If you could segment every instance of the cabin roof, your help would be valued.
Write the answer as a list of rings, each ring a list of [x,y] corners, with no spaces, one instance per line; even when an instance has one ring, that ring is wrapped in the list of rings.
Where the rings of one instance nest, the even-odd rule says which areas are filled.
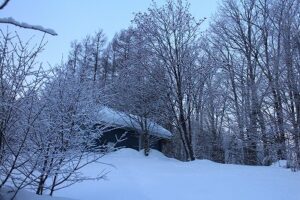
[[[98,112],[99,120],[103,122],[108,123],[108,125],[114,126],[118,126],[126,128],[131,128],[135,130],[139,133],[141,133],[142,129],[138,122],[138,117],[134,115],[130,115],[123,112],[117,111],[111,108],[104,106],[102,106]],[[172,133],[158,124],[149,120],[147,121],[149,132],[149,134],[155,136],[168,139],[172,137]]]

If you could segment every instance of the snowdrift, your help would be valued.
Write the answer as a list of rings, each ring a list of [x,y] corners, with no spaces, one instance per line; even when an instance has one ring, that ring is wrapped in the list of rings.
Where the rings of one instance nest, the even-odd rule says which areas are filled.
[[[182,162],[174,159],[168,158],[158,151],[152,150],[149,157],[144,157],[143,153],[130,149],[122,149],[104,157],[101,161],[110,165],[104,165],[100,163],[90,165],[83,169],[82,173],[88,176],[95,176],[101,172],[104,168],[110,172],[106,180],[94,181],[85,181],[56,192],[56,196],[66,197],[66,199],[44,197],[46,198],[30,198],[28,193],[20,193],[18,200],[65,200],[69,199],[86,200],[176,200],[246,200],[300,200],[300,173],[294,173],[289,170],[276,165],[269,167],[260,167],[220,164],[205,160],[198,160],[191,162]]]

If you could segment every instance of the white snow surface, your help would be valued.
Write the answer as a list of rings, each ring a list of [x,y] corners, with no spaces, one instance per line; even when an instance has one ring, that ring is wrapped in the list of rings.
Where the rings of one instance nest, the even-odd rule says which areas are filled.
[[[93,181],[88,181],[82,182],[57,192],[56,195],[81,200],[186,200],[291,200],[300,200],[300,172],[295,173],[287,169],[280,167],[242,166],[238,165],[220,164],[205,160],[198,160],[191,162],[183,162],[173,159],[168,158],[156,150],[151,150],[150,157],[144,157],[143,153],[130,149],[122,149],[104,157],[102,161],[115,166],[104,166],[100,164],[94,164],[86,167],[82,172],[87,175],[91,176],[96,175],[105,167],[109,172],[107,180]]]
[[[21,190],[17,195],[15,199],[18,200],[73,200],[68,198],[62,197],[53,197],[44,195],[44,196],[34,194],[34,193],[26,191],[27,190]],[[4,188],[6,189],[2,189],[1,192],[0,200],[10,200],[12,196],[11,197],[12,193],[10,193],[8,188]]]
[[[117,111],[108,107],[104,106],[100,108],[98,118],[99,116],[99,121],[100,121],[116,126],[132,128],[136,130],[141,131],[141,127],[135,119],[137,119],[137,116],[125,114],[125,113]],[[172,133],[158,124],[150,121],[149,119],[148,121],[148,125],[150,133],[150,135],[151,135],[157,136],[169,139],[168,138],[172,137]]]
[[[227,164],[220,164],[205,160],[198,160],[190,162],[182,162],[174,159],[168,158],[156,150],[151,150],[149,157],[143,156],[143,152],[139,152],[131,149],[122,149],[118,151],[107,155],[100,161],[112,164],[112,166],[98,163],[85,167],[81,172],[88,176],[96,176],[105,168],[110,171],[107,180],[89,181],[80,182],[70,187],[56,192],[54,198],[47,197],[39,197],[24,191],[19,194],[17,200],[68,200],[72,199],[77,200],[200,200],[300,200],[300,172],[293,173],[288,169],[276,166],[267,167],[231,165]]]

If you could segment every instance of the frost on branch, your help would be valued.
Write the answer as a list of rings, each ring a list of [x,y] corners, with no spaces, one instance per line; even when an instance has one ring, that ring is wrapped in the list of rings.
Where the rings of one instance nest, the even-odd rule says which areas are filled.
[[[16,21],[14,18],[10,17],[6,18],[0,18],[0,23],[7,24],[11,24],[22,28],[35,30],[43,32],[54,36],[59,35],[52,29],[42,27],[44,26],[36,25],[31,25],[27,23],[23,22]]]

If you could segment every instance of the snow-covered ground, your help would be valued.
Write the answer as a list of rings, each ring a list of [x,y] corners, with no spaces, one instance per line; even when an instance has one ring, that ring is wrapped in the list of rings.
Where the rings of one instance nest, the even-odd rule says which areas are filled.
[[[88,181],[82,182],[65,189],[56,192],[55,196],[61,196],[73,199],[84,200],[175,200],[261,200],[300,200],[300,173],[294,173],[277,165],[269,167],[257,167],[219,164],[205,160],[199,160],[191,162],[181,162],[177,160],[168,158],[156,151],[152,150],[149,157],[144,157],[142,153],[131,149],[123,149],[104,157],[102,161],[115,165],[105,167],[109,171],[108,180],[92,181]],[[104,169],[104,164],[94,164],[83,169],[84,174],[92,176],[98,174]],[[24,200],[27,198],[18,198]]]
[[[52,197],[44,195],[44,196],[37,195],[31,192],[25,191],[27,190],[21,190],[17,195],[15,198],[17,200],[75,200],[73,199],[62,197]],[[0,199],[1,200],[10,200],[13,195],[13,194],[9,192],[10,190],[6,188],[1,190]]]

